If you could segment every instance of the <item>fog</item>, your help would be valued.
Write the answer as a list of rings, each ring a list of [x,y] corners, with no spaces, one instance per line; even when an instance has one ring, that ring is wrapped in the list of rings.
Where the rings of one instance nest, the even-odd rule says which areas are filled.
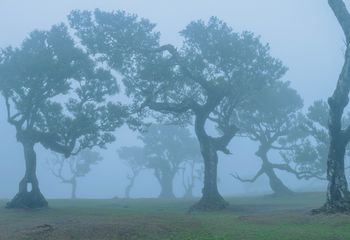
[[[315,100],[328,98],[332,93],[343,62],[343,55],[345,50],[344,37],[326,1],[314,0],[243,0],[222,0],[212,1],[208,0],[178,1],[151,0],[145,1],[138,0],[124,1],[118,0],[110,1],[74,0],[49,1],[39,0],[22,1],[16,0],[0,0],[0,49],[9,45],[18,46],[33,29],[48,29],[54,24],[67,21],[66,17],[73,9],[88,10],[98,8],[105,11],[122,10],[147,18],[158,25],[156,29],[162,33],[161,39],[162,43],[182,44],[178,33],[191,21],[201,19],[206,21],[212,16],[217,16],[238,31],[249,30],[261,36],[262,42],[270,44],[272,56],[279,58],[289,69],[283,80],[291,81],[291,86],[297,90],[303,99],[306,108]],[[87,177],[79,178],[77,196],[81,198],[102,198],[123,197],[127,174],[130,170],[118,157],[117,150],[121,147],[141,144],[137,133],[124,126],[115,132],[116,142],[108,145],[107,149],[101,151],[103,161],[93,167]],[[232,155],[219,154],[219,190],[224,196],[270,193],[268,179],[264,176],[254,183],[242,183],[232,178],[229,174],[237,172],[243,177],[253,177],[262,163],[255,155],[258,146],[249,140],[235,137],[229,146]],[[1,99],[0,127],[2,132],[0,139],[0,198],[12,198],[18,190],[18,183],[24,174],[24,162],[22,146],[16,140],[15,128],[7,123],[4,104]],[[41,147],[37,147],[38,161],[38,176],[42,193],[48,198],[70,198],[70,186],[63,184],[48,171],[47,159],[52,158],[49,152]],[[131,197],[157,197],[159,193],[159,186],[151,171],[144,171],[136,180],[135,186],[132,190]],[[287,186],[296,191],[325,191],[326,182],[317,180],[300,181],[290,174],[277,172]],[[177,176],[174,185],[175,194],[180,198],[183,192],[180,176]],[[194,195],[200,196],[202,184],[197,183]],[[271,159],[275,162],[279,161],[279,154],[271,154]]]

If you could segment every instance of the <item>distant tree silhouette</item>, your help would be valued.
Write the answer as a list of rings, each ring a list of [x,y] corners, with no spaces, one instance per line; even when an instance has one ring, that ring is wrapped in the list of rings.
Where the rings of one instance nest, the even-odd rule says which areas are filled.
[[[199,181],[203,181],[203,177],[204,171],[202,162],[200,156],[194,156],[193,158],[185,162],[182,168],[182,181],[183,187],[185,192],[183,197],[189,199],[194,197],[193,191],[195,187],[196,182]],[[200,168],[197,167],[200,166]]]
[[[119,153],[120,157],[126,160],[128,164],[133,168],[137,168],[133,165],[138,165],[139,169],[145,168],[153,170],[154,174],[160,185],[161,189],[159,198],[174,198],[175,196],[173,190],[173,181],[176,175],[181,169],[182,165],[190,159],[193,159],[199,152],[199,148],[196,140],[192,138],[188,129],[173,125],[161,125],[153,125],[145,132],[140,135],[140,139],[144,142],[144,147],[123,147]]]
[[[78,154],[67,159],[63,156],[58,154],[54,154],[54,158],[48,160],[48,163],[51,173],[63,183],[71,185],[71,199],[76,199],[77,195],[76,193],[77,189],[77,178],[85,177],[91,170],[92,165],[98,164],[102,159],[99,153],[89,150],[83,150]]]
[[[128,183],[125,189],[125,198],[130,198],[130,194],[131,190],[133,187],[136,179],[142,170],[145,169],[145,162],[146,162],[145,158],[144,149],[141,147],[134,146],[130,147],[123,147],[119,150],[118,151],[119,157],[124,160],[125,163],[130,167],[131,171],[131,173],[127,175]]]

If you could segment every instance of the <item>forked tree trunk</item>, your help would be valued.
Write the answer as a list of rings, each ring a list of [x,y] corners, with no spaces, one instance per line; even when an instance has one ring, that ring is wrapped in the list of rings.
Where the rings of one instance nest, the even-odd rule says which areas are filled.
[[[227,208],[229,204],[224,199],[220,194],[218,190],[217,181],[217,171],[218,159],[217,150],[211,138],[206,134],[205,129],[205,117],[201,116],[196,116],[195,126],[196,134],[200,144],[200,148],[201,152],[204,162],[204,186],[202,190],[202,196],[200,200],[189,210],[221,210]]]
[[[48,203],[40,191],[38,182],[36,174],[36,154],[34,150],[34,143],[23,142],[22,144],[24,149],[25,165],[25,175],[19,184],[19,191],[15,197],[7,204],[6,208],[40,208],[47,207]]]

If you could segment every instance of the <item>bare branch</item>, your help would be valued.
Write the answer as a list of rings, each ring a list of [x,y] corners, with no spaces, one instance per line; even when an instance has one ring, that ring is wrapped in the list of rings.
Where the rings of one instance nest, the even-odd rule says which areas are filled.
[[[225,131],[223,135],[223,136],[215,138],[211,138],[214,143],[214,144],[218,150],[219,150],[226,154],[230,154],[230,152],[227,148],[227,146],[235,135],[236,135],[239,130],[238,126],[232,125],[231,124],[231,128]]]
[[[149,101],[149,102],[145,104],[151,109],[157,111],[169,113],[177,113],[179,114],[184,113],[190,110],[197,111],[198,107],[196,103],[193,101],[189,99],[184,101],[180,103],[162,103]]]
[[[271,164],[272,167],[281,170],[286,171],[293,174],[299,179],[306,179],[315,178],[321,180],[325,180],[327,179],[321,176],[324,175],[320,172],[318,172],[314,173],[310,171],[298,171],[292,168],[290,165],[286,164]]]
[[[263,166],[252,179],[242,179],[237,173],[235,174],[230,174],[232,177],[242,182],[247,182],[252,183],[256,181],[259,177],[265,173]]]

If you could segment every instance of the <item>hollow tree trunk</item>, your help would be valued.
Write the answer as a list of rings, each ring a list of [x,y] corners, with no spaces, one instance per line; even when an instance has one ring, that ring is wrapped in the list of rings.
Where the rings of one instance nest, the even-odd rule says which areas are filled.
[[[348,185],[345,173],[344,160],[345,153],[346,149],[346,142],[342,136],[343,135],[341,132],[335,133],[335,131],[330,130],[331,138],[328,158],[327,161],[327,177],[328,181],[327,194],[327,199],[325,205],[321,209],[322,211],[331,213],[340,212],[350,211],[350,197],[348,189]]]
[[[217,171],[218,159],[217,150],[212,140],[206,133],[204,128],[205,126],[205,117],[201,116],[196,116],[195,127],[196,134],[200,144],[200,148],[201,152],[204,162],[204,186],[202,190],[202,196],[199,202],[194,205],[191,210],[219,210],[227,208],[229,204],[228,204],[220,194],[218,190],[217,183]]]
[[[48,203],[40,191],[38,182],[36,174],[36,154],[34,150],[34,143],[23,142],[22,145],[23,145],[25,162],[25,175],[19,184],[19,191],[15,197],[7,204],[6,208],[38,208],[47,207]]]
[[[315,213],[323,212],[332,213],[350,211],[350,200],[347,181],[345,176],[344,167],[344,162],[345,150],[349,141],[350,127],[349,125],[346,130],[342,130],[342,118],[345,107],[349,104],[350,80],[350,49],[349,45],[350,41],[350,15],[343,0],[328,0],[328,3],[336,17],[345,35],[347,47],[345,55],[345,61],[334,92],[332,96],[328,99],[329,109],[329,129],[330,143],[327,164],[327,177],[328,183],[326,203],[319,209],[312,211]]]
[[[159,183],[161,187],[161,191],[159,197],[159,198],[166,199],[170,199],[175,198],[175,196],[173,192],[173,179],[175,174],[171,173],[162,173],[162,175],[159,179]]]

